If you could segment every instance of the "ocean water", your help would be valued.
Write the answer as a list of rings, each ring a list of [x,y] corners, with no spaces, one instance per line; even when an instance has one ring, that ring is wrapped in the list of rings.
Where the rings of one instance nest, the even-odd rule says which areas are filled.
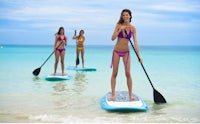
[[[53,49],[52,46],[0,46],[0,122],[37,122],[41,123],[46,122],[79,123],[133,123],[140,122],[144,123],[149,122],[154,123],[177,122],[175,123],[184,122],[200,122],[200,46],[141,46],[141,55],[143,59],[143,64],[155,88],[164,96],[168,103],[158,105],[153,103],[153,90],[145,74],[137,60],[134,52],[131,47],[131,71],[133,82],[133,92],[145,100],[149,108],[147,112],[109,112],[102,109],[100,103],[102,97],[108,92],[110,92],[110,80],[112,69],[110,68],[113,46],[85,46],[85,67],[93,67],[98,70],[94,72],[78,72],[65,69],[66,73],[72,76],[72,80],[51,82],[44,79],[46,75],[53,73],[54,54],[41,69],[39,76],[35,78],[32,74],[32,71],[41,66],[41,65],[51,53]],[[122,60],[121,59],[117,80],[116,90],[127,90],[125,74]],[[65,67],[75,65],[75,46],[66,46]],[[61,72],[60,62],[58,68],[58,72]]]

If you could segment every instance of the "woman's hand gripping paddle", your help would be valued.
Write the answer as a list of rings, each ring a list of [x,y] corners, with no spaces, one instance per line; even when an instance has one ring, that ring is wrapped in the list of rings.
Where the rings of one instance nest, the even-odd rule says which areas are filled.
[[[154,99],[154,103],[158,104],[163,103],[167,103],[165,99],[162,95],[162,94],[157,91],[154,87],[145,69],[142,63],[141,64],[141,65],[150,83],[153,89]],[[135,52],[138,59],[139,60],[140,59],[133,45],[133,44],[129,38],[129,40],[130,42],[132,47]],[[127,35],[126,29],[125,31],[126,35]]]
[[[32,72],[34,76],[38,76],[42,67],[48,60],[54,53],[54,51],[53,51],[44,62],[40,67],[36,69]],[[61,42],[57,48],[63,43]]]

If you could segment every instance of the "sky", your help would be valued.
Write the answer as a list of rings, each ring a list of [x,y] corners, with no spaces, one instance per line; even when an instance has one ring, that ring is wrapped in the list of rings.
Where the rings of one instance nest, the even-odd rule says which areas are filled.
[[[200,45],[200,0],[58,0],[0,0],[0,45],[50,45],[54,44],[55,38],[55,34],[61,26],[65,28],[65,34],[68,38],[68,45],[75,45],[75,41],[71,39],[76,29],[78,33],[82,28],[85,32],[85,36],[86,38],[85,45],[114,45],[116,41],[112,41],[111,37],[115,27],[120,17],[121,11],[126,8],[131,10],[133,18],[131,24],[136,26],[137,38],[140,45]]]

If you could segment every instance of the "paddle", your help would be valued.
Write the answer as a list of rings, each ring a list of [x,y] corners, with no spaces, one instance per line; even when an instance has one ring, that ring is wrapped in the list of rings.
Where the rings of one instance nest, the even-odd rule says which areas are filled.
[[[166,103],[166,101],[164,97],[163,98],[162,94],[157,91],[154,87],[145,69],[142,63],[141,64],[141,65],[150,83],[153,89],[154,99],[154,103],[158,104],[162,103]],[[129,40],[133,49],[135,52],[138,59],[139,60],[140,59],[134,47],[132,42],[131,41],[129,37]],[[125,31],[126,35],[127,35],[126,29]]]
[[[76,65],[79,65],[79,57],[77,55],[76,61]]]
[[[76,61],[76,65],[79,65],[79,57],[77,55]],[[76,36],[76,29],[75,32],[74,36]]]
[[[38,76],[42,67],[47,61],[54,53],[54,51],[53,51],[44,62],[40,67],[36,69],[32,72],[34,76]],[[63,43],[61,42],[58,46],[57,48]]]

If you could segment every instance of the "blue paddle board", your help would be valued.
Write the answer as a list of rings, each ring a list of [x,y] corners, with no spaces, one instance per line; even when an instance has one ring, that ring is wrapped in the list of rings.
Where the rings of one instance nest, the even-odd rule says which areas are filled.
[[[67,66],[67,70],[81,71],[96,71],[96,68],[92,68],[84,67],[85,68],[77,67],[77,68],[73,66],[69,66],[68,68]]]
[[[54,81],[67,80],[72,79],[70,78],[72,77],[67,74],[64,76],[63,77],[61,73],[58,73],[55,75],[50,74],[45,77],[46,80],[50,81]]]
[[[129,95],[127,91],[116,91],[115,96],[115,101],[111,101],[110,99],[111,95],[111,92],[109,92],[103,96],[102,100],[101,101],[101,105],[102,109],[109,111],[146,111],[148,110],[148,106],[146,104],[141,98],[134,94],[133,94],[134,96],[134,100],[132,101],[129,100]]]

